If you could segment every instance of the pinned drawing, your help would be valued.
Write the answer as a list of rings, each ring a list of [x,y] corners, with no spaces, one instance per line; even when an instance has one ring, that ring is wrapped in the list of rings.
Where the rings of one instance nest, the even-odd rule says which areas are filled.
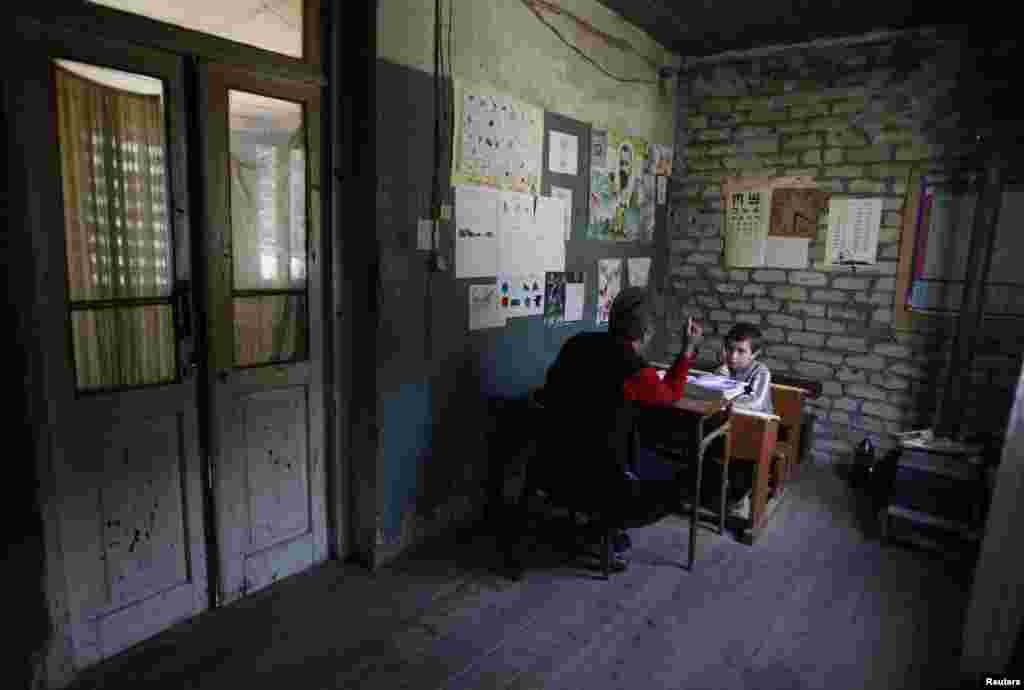
[[[544,321],[546,325],[555,326],[565,322],[565,302],[566,274],[562,272],[547,272],[545,276]]]
[[[671,176],[674,151],[672,146],[660,144],[651,144],[651,151],[649,169],[649,173],[658,176]]]
[[[598,279],[597,324],[608,324],[611,304],[622,288],[622,261],[619,257],[614,259],[602,259],[598,261]]]
[[[627,259],[629,286],[634,287],[647,287],[649,279],[649,275],[651,263],[651,257],[632,257]]]
[[[498,287],[494,284],[486,285],[469,285],[469,330],[476,330],[504,326],[506,322],[506,313],[499,308]]]
[[[457,114],[455,144],[457,148],[452,183],[456,185],[468,183],[535,194],[539,193],[543,136],[543,112],[540,108],[524,103],[484,86],[458,82],[456,102],[461,111]]]
[[[544,274],[537,273],[518,275],[499,275],[497,282],[499,310],[508,318],[527,316],[540,315],[544,313]]]

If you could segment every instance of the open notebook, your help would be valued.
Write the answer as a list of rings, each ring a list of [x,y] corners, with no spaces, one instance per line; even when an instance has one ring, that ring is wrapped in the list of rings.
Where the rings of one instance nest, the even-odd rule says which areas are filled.
[[[712,374],[688,375],[684,396],[689,398],[711,400],[730,400],[744,393],[746,389],[746,384],[724,376]]]

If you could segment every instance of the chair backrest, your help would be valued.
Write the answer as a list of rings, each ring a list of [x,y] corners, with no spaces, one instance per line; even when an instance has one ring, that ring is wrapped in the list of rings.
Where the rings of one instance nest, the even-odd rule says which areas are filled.
[[[736,409],[730,416],[729,445],[729,453],[730,459],[741,459],[754,461],[758,460],[768,434],[769,453],[774,446],[778,425],[779,416]]]
[[[533,467],[537,486],[550,489],[569,488],[581,490],[585,487],[595,488],[597,484],[614,484],[623,479],[624,470],[631,465],[635,448],[635,426],[639,410],[635,404],[619,399],[616,405],[606,405],[604,409],[588,409],[589,401],[581,399],[573,402],[562,410],[556,401],[545,398],[542,388],[530,392],[529,404],[539,444],[537,457]]]
[[[779,427],[780,441],[796,445],[797,451],[799,447],[799,434],[802,422],[802,402],[804,395],[804,390],[800,388],[772,383],[771,388],[772,401],[775,412],[780,418]]]

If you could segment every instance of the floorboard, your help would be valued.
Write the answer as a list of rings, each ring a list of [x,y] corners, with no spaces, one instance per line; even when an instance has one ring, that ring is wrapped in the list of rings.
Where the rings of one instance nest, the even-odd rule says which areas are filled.
[[[756,544],[748,546],[704,528],[699,533],[698,558],[693,573],[678,566],[686,561],[688,522],[675,516],[633,532],[630,569],[603,582],[594,571],[540,540],[534,543],[523,579],[513,582],[494,571],[501,555],[501,543],[486,534],[462,535],[429,546],[374,574],[350,565],[330,564],[283,582],[236,605],[198,617],[85,673],[77,688],[250,688],[390,690],[396,688],[543,690],[569,688],[673,688],[728,690],[942,688],[955,676],[970,571],[933,553],[880,543],[872,529],[867,501],[829,467],[806,466]]]

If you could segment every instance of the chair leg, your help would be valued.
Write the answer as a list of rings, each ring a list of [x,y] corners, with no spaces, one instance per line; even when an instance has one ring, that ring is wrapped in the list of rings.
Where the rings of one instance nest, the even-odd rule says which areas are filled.
[[[604,579],[609,579],[611,575],[611,553],[612,547],[611,532],[610,528],[605,527],[603,536],[601,542],[601,569],[604,574]]]

